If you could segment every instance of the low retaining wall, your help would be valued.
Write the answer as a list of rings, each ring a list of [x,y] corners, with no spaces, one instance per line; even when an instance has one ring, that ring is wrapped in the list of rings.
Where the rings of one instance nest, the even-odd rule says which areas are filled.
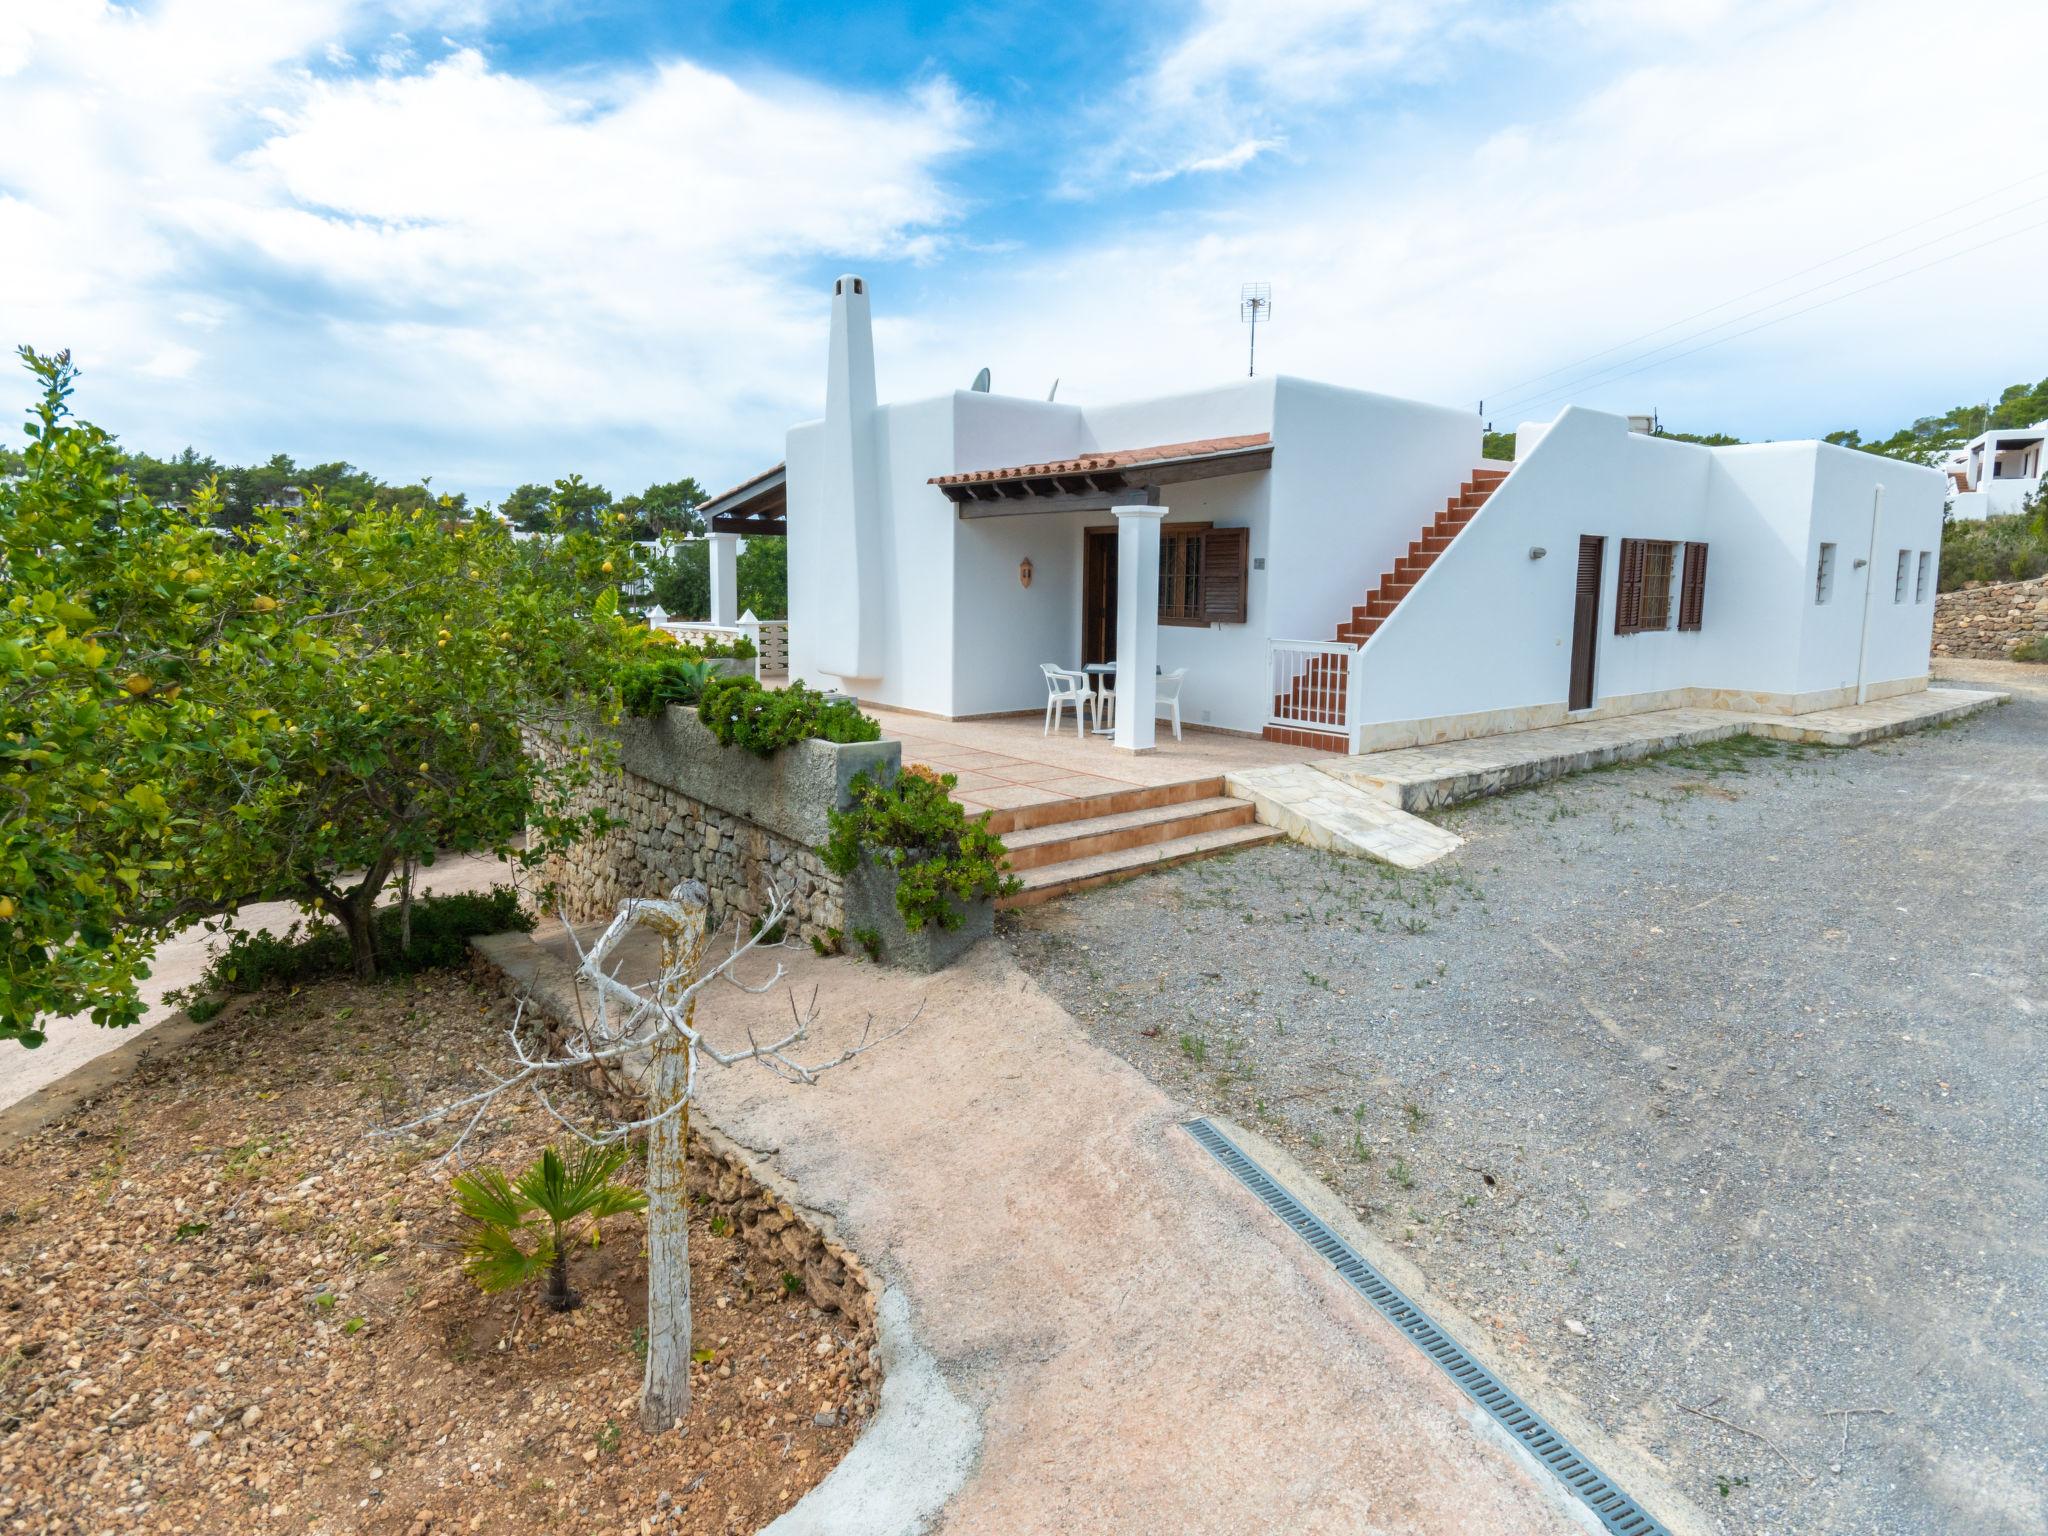
[[[549,862],[544,874],[572,923],[610,917],[630,897],[661,896],[686,877],[705,882],[714,926],[736,917],[747,927],[769,909],[771,889],[788,895],[793,937],[825,939],[827,929],[847,930],[843,882],[824,867],[815,850],[829,835],[828,811],[848,805],[851,779],[865,769],[895,770],[900,764],[899,742],[841,744],[802,741],[763,759],[741,748],[722,746],[691,710],[671,707],[660,719],[627,719],[617,728],[620,768],[593,787],[583,802],[600,804],[619,825],[603,838],[588,840]],[[565,749],[537,738],[528,749],[545,756]]]
[[[1932,651],[1937,655],[1986,659],[2007,659],[2018,646],[2029,639],[2048,637],[2048,577],[1968,588],[1936,596]]]

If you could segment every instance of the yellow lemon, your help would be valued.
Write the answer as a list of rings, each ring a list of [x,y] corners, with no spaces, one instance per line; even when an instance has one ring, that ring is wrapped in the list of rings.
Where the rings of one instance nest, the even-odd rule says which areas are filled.
[[[606,574],[612,573],[614,569],[613,563],[607,559],[601,566],[601,571]]]
[[[18,910],[15,901],[10,897],[0,897],[0,921],[6,921],[14,918]]]
[[[418,766],[418,771],[423,775],[430,772],[429,764],[425,762],[421,762]]]
[[[279,605],[277,600],[267,595],[259,595],[252,602],[251,606],[257,613],[269,613],[275,611]]]
[[[131,696],[140,697],[150,692],[153,686],[151,679],[139,673],[132,674],[123,681],[122,687]]]
[[[371,705],[367,702],[362,702],[357,705],[357,713],[362,714],[368,714],[371,710]]]

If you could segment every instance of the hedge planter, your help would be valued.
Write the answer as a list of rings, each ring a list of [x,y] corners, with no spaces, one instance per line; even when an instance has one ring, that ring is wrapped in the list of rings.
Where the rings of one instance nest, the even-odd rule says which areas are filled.
[[[895,740],[842,744],[813,739],[795,742],[765,759],[740,747],[724,747],[689,706],[670,706],[659,719],[625,719],[619,724],[620,766],[629,773],[731,813],[794,842],[814,847],[829,837],[828,811],[849,805],[851,780],[864,769],[892,775],[901,763],[901,744]]]
[[[896,904],[897,877],[894,871],[867,856],[846,876],[843,895],[846,920],[844,943],[849,952],[863,952],[862,937],[879,939],[877,958],[882,963],[922,973],[941,970],[958,960],[977,942],[993,933],[995,905],[991,897],[949,906],[961,920],[957,927],[945,928],[928,920],[918,931],[909,930]]]

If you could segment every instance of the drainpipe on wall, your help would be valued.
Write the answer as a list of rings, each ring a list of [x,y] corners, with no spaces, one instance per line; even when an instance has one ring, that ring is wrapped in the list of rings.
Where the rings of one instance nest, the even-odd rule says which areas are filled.
[[[1863,604],[1857,671],[1856,703],[1860,705],[1866,702],[1866,664],[1872,600],[1877,572],[1875,563],[1879,518],[1884,492],[1883,486],[1874,488],[1867,555],[1864,563],[1866,583]]]

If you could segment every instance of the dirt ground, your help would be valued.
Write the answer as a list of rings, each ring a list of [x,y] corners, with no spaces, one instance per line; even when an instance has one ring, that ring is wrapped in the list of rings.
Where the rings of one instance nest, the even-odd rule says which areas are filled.
[[[736,1532],[756,1530],[804,1495],[843,1455],[858,1429],[850,1326],[786,1295],[782,1275],[748,1255],[707,1211],[692,1224],[692,1277],[699,1364],[692,1415],[681,1430],[650,1438],[637,1425],[646,1261],[638,1215],[607,1222],[600,1247],[577,1250],[572,1277],[586,1304],[565,1316],[545,1310],[534,1292],[485,1297],[458,1271],[462,1223],[430,1158],[453,1138],[367,1140],[368,1128],[403,1120],[476,1084],[472,1066],[500,1062],[504,1004],[466,977],[442,974],[370,988],[340,983],[238,1002],[190,1047],[157,1060],[95,1104],[0,1155],[0,1530],[44,1533],[301,1531],[411,1536],[475,1531]],[[550,1139],[544,1110],[510,1104],[471,1138],[464,1157],[516,1170]]]

